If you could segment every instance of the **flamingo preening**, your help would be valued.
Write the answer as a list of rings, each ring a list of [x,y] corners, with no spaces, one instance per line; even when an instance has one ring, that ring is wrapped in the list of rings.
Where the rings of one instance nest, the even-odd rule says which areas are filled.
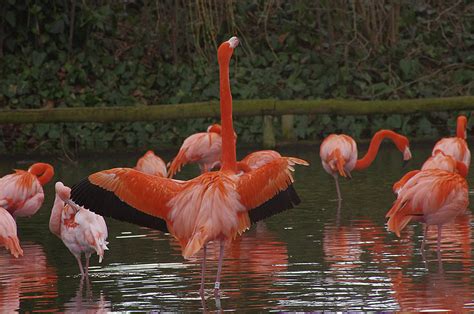
[[[54,170],[52,166],[46,163],[35,163],[27,171],[21,170],[15,170],[15,173],[0,178],[0,206],[6,209],[14,218],[19,217],[28,217],[34,215],[40,208],[44,200],[44,194],[42,186],[50,181],[54,174]]]
[[[105,250],[108,250],[107,246],[108,242],[106,241],[108,234],[107,226],[103,217],[81,207],[73,206],[66,204],[70,199],[70,188],[65,186],[61,181],[55,184],[56,195],[50,218],[49,227],[50,231],[61,239],[66,246],[75,257],[78,263],[80,271],[82,276],[88,276],[89,261],[92,253],[95,252],[99,255],[99,262],[102,262]],[[82,265],[81,256],[84,252],[86,260],[85,271]]]
[[[185,165],[189,163],[197,163],[201,171],[201,174],[209,171],[220,164],[222,145],[221,126],[218,124],[213,124],[208,127],[207,132],[196,133],[186,138],[183,143],[177,155],[170,164],[169,169],[168,177],[171,178]]]
[[[149,174],[158,176],[163,177],[167,177],[167,170],[165,162],[151,150],[149,150],[137,161],[137,165],[135,167],[136,170]]]
[[[433,149],[432,155],[434,155],[438,150],[442,151],[446,155],[450,155],[456,160],[465,164],[466,168],[469,169],[471,157],[471,154],[466,141],[467,135],[466,129],[467,127],[467,119],[464,115],[460,115],[457,119],[456,137],[449,137],[440,139],[435,145]]]
[[[362,170],[370,166],[374,160],[378,152],[380,145],[384,138],[392,140],[400,152],[402,152],[404,161],[411,159],[411,154],[409,146],[409,140],[404,136],[390,130],[379,130],[373,137],[367,152],[364,157],[358,160],[357,145],[353,138],[347,135],[341,134],[332,134],[325,138],[320,147],[320,155],[323,167],[327,173],[334,177],[338,196],[338,200],[342,200],[338,179],[339,176],[351,178],[351,171],[356,170]]]
[[[468,192],[468,185],[465,179],[459,174],[437,169],[430,169],[421,171],[408,180],[400,191],[396,200],[386,216],[389,219],[387,223],[389,231],[395,232],[398,237],[401,231],[410,221],[418,221],[426,223],[422,247],[423,252],[427,232],[430,225],[438,225],[438,239],[437,246],[438,256],[440,256],[441,231],[442,225],[452,221],[458,215],[465,212],[469,203]]]
[[[177,239],[181,247],[183,257],[187,259],[203,249],[203,257],[200,292],[202,297],[204,292],[204,279],[207,243],[211,241],[220,241],[220,250],[217,274],[214,287],[216,295],[220,290],[220,280],[225,244],[233,239],[249,228],[251,224],[264,218],[290,208],[299,203],[299,199],[292,186],[293,180],[292,173],[294,165],[301,163],[296,159],[281,157],[273,160],[255,170],[243,173],[239,172],[236,159],[236,137],[233,129],[232,110],[232,99],[229,78],[229,65],[234,49],[240,42],[235,36],[219,46],[218,55],[220,78],[220,96],[222,147],[221,167],[219,171],[208,172],[188,181],[182,181],[148,175],[132,169],[118,168],[98,172],[88,176],[72,188],[71,197],[74,202],[102,215],[111,217],[168,232]]]

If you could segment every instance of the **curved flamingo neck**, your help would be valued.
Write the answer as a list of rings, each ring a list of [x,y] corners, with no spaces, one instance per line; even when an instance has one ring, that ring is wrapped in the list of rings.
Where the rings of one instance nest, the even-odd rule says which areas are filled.
[[[370,143],[369,148],[367,152],[363,158],[357,160],[354,170],[362,170],[367,168],[371,165],[375,158],[379,150],[380,145],[384,138],[388,138],[392,140],[392,141],[396,143],[400,140],[401,136],[393,131],[387,130],[381,130],[376,133],[373,137]]]
[[[50,164],[44,163],[34,163],[27,171],[38,177],[37,178],[42,186],[46,184],[51,180],[54,175],[54,169]]]
[[[229,60],[224,60],[219,55],[220,83],[220,99],[221,121],[222,149],[222,170],[230,170],[235,172],[237,171],[236,152],[236,143],[234,135],[232,112],[232,99],[229,76]]]
[[[465,116],[459,116],[457,120],[457,124],[456,135],[458,138],[466,139],[466,135],[467,119]]]

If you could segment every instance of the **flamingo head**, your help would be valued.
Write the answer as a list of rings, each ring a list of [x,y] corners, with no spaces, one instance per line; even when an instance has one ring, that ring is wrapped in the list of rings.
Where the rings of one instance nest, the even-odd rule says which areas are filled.
[[[403,159],[405,162],[411,159],[412,157],[412,155],[409,146],[409,141],[407,137],[400,135],[395,139],[394,138],[394,142],[398,150],[403,153]]]
[[[218,57],[219,63],[229,63],[235,47],[236,48],[237,47],[239,43],[239,39],[237,37],[233,36],[227,41],[221,44],[218,49]]]
[[[221,134],[221,125],[219,124],[213,124],[211,125],[207,128],[207,132],[210,133],[214,133]]]
[[[56,194],[65,202],[69,200],[70,200],[71,189],[63,184],[62,182],[58,181],[57,183],[56,181],[55,188]]]

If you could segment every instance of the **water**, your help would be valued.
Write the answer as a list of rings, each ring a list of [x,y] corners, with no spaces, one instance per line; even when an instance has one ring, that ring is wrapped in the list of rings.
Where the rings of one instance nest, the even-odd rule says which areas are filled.
[[[436,254],[436,228],[430,231],[425,262],[420,253],[422,227],[415,224],[408,226],[399,238],[386,232],[384,215],[394,200],[390,186],[406,171],[417,168],[430,153],[430,145],[412,144],[414,159],[407,168],[402,168],[401,153],[385,143],[376,161],[367,171],[353,174],[353,180],[341,182],[343,201],[339,211],[333,179],[321,167],[317,147],[280,150],[285,154],[304,158],[312,163],[310,167],[298,167],[296,174],[296,188],[302,200],[298,207],[275,216],[253,227],[226,249],[220,300],[214,298],[212,291],[217,264],[218,246],[211,245],[208,251],[207,298],[203,304],[198,293],[200,278],[200,255],[186,262],[181,256],[177,243],[168,236],[156,231],[107,219],[110,244],[103,263],[99,265],[97,255],[92,257],[89,281],[82,280],[75,260],[61,241],[49,232],[48,223],[53,197],[53,184],[47,184],[45,204],[35,216],[29,219],[18,219],[19,233],[25,256],[16,260],[0,248],[0,312],[20,311],[124,311],[141,310],[196,311],[221,309],[226,310],[306,311],[321,310],[400,310],[404,311],[439,310],[474,310],[474,294],[472,244],[472,218],[470,212],[457,218],[455,223],[443,229],[443,265],[438,265]],[[139,155],[115,155],[81,158],[77,165],[63,161],[51,160],[56,170],[55,179],[70,185],[91,172],[118,166],[132,166]],[[1,173],[7,173],[12,168],[26,168],[31,161],[19,164],[13,159],[2,159],[0,163]],[[198,172],[192,165],[179,178],[191,177]],[[164,154],[168,161],[171,154]]]

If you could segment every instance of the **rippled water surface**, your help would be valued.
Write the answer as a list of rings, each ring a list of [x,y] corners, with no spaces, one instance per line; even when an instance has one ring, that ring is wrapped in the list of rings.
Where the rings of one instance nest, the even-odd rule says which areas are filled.
[[[407,168],[402,168],[401,154],[389,145],[384,144],[376,161],[367,171],[353,174],[353,180],[342,182],[343,201],[339,211],[333,179],[322,170],[317,147],[303,147],[280,150],[285,154],[304,158],[311,162],[310,168],[298,167],[296,174],[296,188],[303,202],[297,208],[284,212],[254,226],[225,250],[221,300],[215,300],[212,291],[217,263],[218,247],[211,244],[208,251],[207,294],[204,304],[198,294],[200,278],[200,256],[186,262],[181,256],[177,243],[168,236],[159,232],[107,219],[110,244],[103,263],[99,265],[97,255],[92,258],[89,280],[82,280],[75,260],[61,241],[48,231],[48,222],[53,199],[53,184],[47,184],[45,203],[37,215],[29,219],[17,219],[24,256],[16,260],[0,248],[0,312],[17,311],[115,311],[138,310],[197,311],[205,309],[293,311],[300,310],[398,310],[409,311],[432,310],[474,310],[474,294],[472,244],[472,218],[469,211],[444,229],[442,247],[443,265],[439,266],[436,255],[436,227],[429,232],[428,249],[425,262],[420,253],[422,227],[416,224],[408,226],[399,239],[386,231],[384,215],[394,200],[390,187],[404,172],[419,167],[429,154],[431,146],[427,144],[412,144],[414,159]],[[77,165],[50,159],[56,169],[55,179],[70,185],[91,172],[118,166],[132,166],[139,155],[111,155],[80,158]],[[32,159],[20,164],[13,159],[2,159],[0,163],[1,174],[9,172],[11,168],[26,168]],[[178,178],[189,178],[198,173],[191,165]],[[164,158],[168,160],[172,156],[165,153]],[[469,183],[474,179],[471,171]]]

